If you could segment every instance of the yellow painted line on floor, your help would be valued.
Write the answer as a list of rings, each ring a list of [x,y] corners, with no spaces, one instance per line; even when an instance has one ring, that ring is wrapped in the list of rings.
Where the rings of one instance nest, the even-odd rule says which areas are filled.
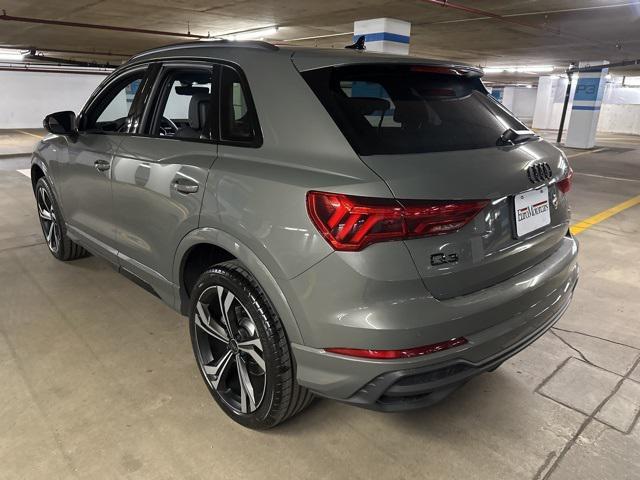
[[[570,230],[573,235],[577,235],[589,228],[623,211],[640,204],[640,194],[621,203],[579,222],[571,227]]]
[[[586,151],[570,155],[567,155],[567,158],[572,158],[583,155],[597,153],[607,149],[605,148],[598,148],[598,149]]]
[[[34,137],[40,139],[45,138],[42,136],[38,135],[28,132],[21,130],[16,130],[17,132]]]

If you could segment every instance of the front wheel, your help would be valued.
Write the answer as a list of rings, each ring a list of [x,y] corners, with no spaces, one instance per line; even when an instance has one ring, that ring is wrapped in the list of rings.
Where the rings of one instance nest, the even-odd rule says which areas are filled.
[[[294,415],[309,405],[313,397],[309,391],[297,384],[294,373],[292,357],[287,338],[279,318],[267,297],[251,274],[238,261],[230,261],[215,266],[203,273],[198,280],[191,296],[189,323],[193,350],[202,376],[211,394],[228,416],[244,426],[255,429],[265,429],[273,427]]]
[[[66,234],[66,228],[58,205],[51,187],[45,177],[41,177],[37,182],[35,188],[36,203],[39,219],[45,240],[49,249],[53,256],[60,260],[65,261],[77,259],[89,255],[86,250],[69,239]]]

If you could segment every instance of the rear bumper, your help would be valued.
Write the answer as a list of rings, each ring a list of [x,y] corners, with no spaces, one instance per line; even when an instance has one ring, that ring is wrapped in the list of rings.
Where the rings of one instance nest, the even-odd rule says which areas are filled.
[[[354,395],[342,401],[355,405],[382,411],[399,411],[426,407],[437,403],[476,375],[496,369],[505,361],[531,344],[550,329],[559,319],[569,305],[571,298],[569,297],[560,310],[548,321],[532,334],[515,344],[480,363],[475,363],[462,360],[451,361],[416,369],[395,371],[380,375],[363,387]]]
[[[468,343],[451,349],[420,357],[396,360],[372,360],[331,354],[320,348],[307,345],[292,344],[296,365],[298,382],[319,395],[368,408],[390,411],[423,407],[436,402],[477,374],[493,369],[540,337],[560,318],[570,303],[578,279],[577,244],[573,238],[566,236],[560,248],[544,261],[515,277],[477,293],[442,301],[417,297],[397,303],[397,311],[389,308],[384,311],[389,327],[381,331],[370,325],[369,330],[362,328],[357,333],[385,336],[382,347],[370,342],[370,348],[395,348],[399,344],[408,348],[461,336],[467,337]],[[355,338],[353,330],[346,324],[343,339],[324,345],[335,346],[353,345]],[[406,321],[423,319],[426,331],[406,329]],[[331,302],[327,302],[326,310],[332,307]],[[413,340],[406,340],[411,332]]]

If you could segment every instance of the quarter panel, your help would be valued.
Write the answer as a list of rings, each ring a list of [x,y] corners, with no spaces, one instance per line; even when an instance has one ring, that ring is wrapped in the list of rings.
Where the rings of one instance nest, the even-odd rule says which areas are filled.
[[[180,302],[186,299],[179,292],[181,268],[183,258],[192,247],[199,244],[208,244],[220,247],[234,255],[255,278],[264,290],[274,306],[282,321],[290,342],[302,344],[304,342],[288,301],[289,297],[285,295],[278,280],[274,277],[269,269],[253,251],[240,240],[219,229],[205,227],[189,232],[181,241],[175,253],[173,260],[173,283],[176,290],[176,300],[175,309],[181,310]],[[281,282],[286,287],[287,282]]]
[[[309,190],[325,190],[359,195],[389,198],[391,194],[386,184],[360,160],[287,56],[277,53],[242,51],[220,52],[240,65],[246,76],[262,131],[263,143],[260,149],[222,144],[219,149],[219,157],[210,175],[200,226],[209,226],[224,230],[247,245],[278,278],[292,278],[304,271],[333,251],[311,222],[306,209],[306,195]],[[216,195],[219,212],[213,212],[208,206],[209,194]],[[269,71],[269,81],[265,81],[264,72]]]

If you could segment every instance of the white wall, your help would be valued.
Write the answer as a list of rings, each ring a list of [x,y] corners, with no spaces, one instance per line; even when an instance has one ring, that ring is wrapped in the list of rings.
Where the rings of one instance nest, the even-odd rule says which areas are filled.
[[[78,113],[88,98],[105,76],[93,74],[0,71],[0,129],[15,128],[42,128],[42,121],[46,114],[64,110],[71,110]]]
[[[640,105],[636,104],[606,104],[602,103],[597,129],[598,132],[620,133],[640,135]]]

